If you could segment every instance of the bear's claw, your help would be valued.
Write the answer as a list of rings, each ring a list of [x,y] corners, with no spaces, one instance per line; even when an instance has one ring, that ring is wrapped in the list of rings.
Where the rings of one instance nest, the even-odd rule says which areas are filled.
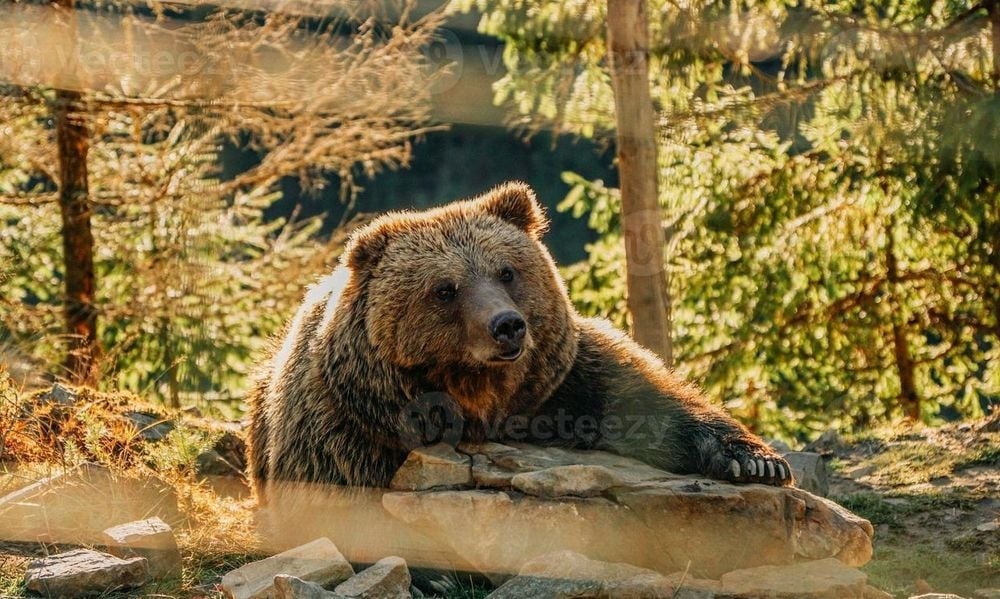
[[[733,482],[754,483],[759,483],[778,486],[790,486],[794,482],[791,468],[783,458],[774,454],[761,456],[757,451],[747,451],[748,455],[738,455],[743,452],[737,452],[736,457],[729,457],[723,474],[720,478]]]

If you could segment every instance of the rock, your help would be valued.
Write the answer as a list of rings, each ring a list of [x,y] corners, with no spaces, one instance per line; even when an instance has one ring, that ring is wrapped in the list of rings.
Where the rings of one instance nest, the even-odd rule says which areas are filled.
[[[312,582],[308,582],[294,576],[282,575],[278,575],[273,578],[274,595],[274,599],[343,599],[343,596],[325,589],[318,584]]]
[[[486,599],[520,599],[524,598],[541,599],[562,599],[567,598],[581,599],[598,598],[602,596],[600,584],[592,581],[566,580],[540,577],[524,576],[518,576],[506,582],[489,595]]]
[[[121,523],[139,520],[155,516],[172,525],[181,523],[184,519],[179,510],[176,492],[172,486],[154,478],[137,478],[116,475],[103,466],[88,463],[66,472],[36,482],[0,498],[0,538],[13,541],[21,541],[84,544],[102,544],[104,530]]]
[[[973,597],[976,599],[1000,599],[1000,588],[985,588],[983,589],[976,589],[973,593]]]
[[[500,488],[510,486],[514,473],[502,468],[495,467],[489,458],[480,454],[475,454],[471,456],[472,458],[472,472],[473,480],[476,486],[492,488]]]
[[[815,440],[804,447],[802,451],[809,452],[816,452],[824,455],[833,453],[844,445],[839,433],[834,429],[829,429],[824,432]]]
[[[410,592],[411,578],[405,560],[398,557],[388,557],[380,560],[370,567],[337,586],[334,590],[340,596],[364,599],[408,599],[412,596]]]
[[[579,464],[575,465],[559,466],[538,471],[517,474],[512,477],[511,482],[512,487],[527,494],[542,497],[574,496],[585,497],[597,496],[612,487],[626,484],[625,478],[620,474],[603,466]]]
[[[37,401],[44,403],[54,403],[65,406],[71,406],[75,404],[79,396],[76,390],[61,383],[55,383],[49,390],[36,396]]]
[[[459,445],[458,451],[472,457],[472,478],[478,489],[436,489],[420,492],[388,492],[381,498],[385,511],[478,571],[491,575],[517,573],[528,560],[553,551],[568,550],[609,562],[623,562],[665,573],[689,568],[692,577],[715,578],[729,570],[836,557],[847,565],[861,566],[871,558],[872,525],[830,501],[798,489],[748,484],[736,485],[696,477],[671,474],[630,459],[602,452],[491,443]],[[411,561],[421,556],[393,550]]]
[[[827,497],[829,490],[829,484],[826,463],[820,454],[811,452],[790,452],[783,455],[791,467],[796,481],[796,486],[817,495]]]
[[[453,447],[443,443],[436,445],[414,449],[392,479],[390,487],[395,490],[419,491],[437,487],[451,487],[472,484],[471,460],[470,456],[457,453]]]
[[[202,476],[241,476],[242,472],[237,467],[226,460],[218,452],[213,449],[209,449],[196,456],[196,472]]]
[[[213,446],[213,450],[217,453],[231,466],[235,468],[241,474],[245,472],[247,463],[246,458],[246,443],[241,433],[236,431],[243,430],[238,428],[235,430],[226,430]],[[239,427],[239,424],[235,424],[234,427]]]
[[[976,530],[980,532],[992,532],[997,531],[1000,527],[1000,522],[995,520],[990,522],[984,523],[976,526]]]
[[[780,440],[776,439],[765,439],[766,443],[773,449],[779,453],[783,454],[792,452],[793,450],[788,444]]]
[[[141,557],[123,559],[104,553],[83,549],[79,549],[31,561],[28,566],[25,577],[25,585],[28,590],[50,597],[76,597],[95,594],[102,594],[117,589],[138,587],[145,583],[148,577],[146,559]]]
[[[274,594],[274,578],[279,575],[286,575],[295,577],[324,586],[332,585],[343,581],[354,575],[353,569],[334,544],[327,538],[320,538],[306,544],[265,559],[250,563],[228,573],[222,578],[222,588],[227,597],[235,599],[266,599]]]
[[[196,471],[200,478],[208,482],[214,492],[223,496],[241,498],[250,495],[249,483],[245,474],[246,460],[246,445],[239,433],[227,429],[211,448],[200,453],[196,458],[195,463]]]
[[[123,417],[136,428],[141,437],[146,441],[151,442],[157,442],[162,440],[174,430],[175,426],[173,422],[164,419],[154,414],[133,411],[123,412]]]
[[[181,558],[172,529],[158,517],[131,522],[106,529],[103,533],[108,552],[123,558],[142,557],[147,558],[150,577],[156,579],[181,576]]]
[[[750,599],[864,599],[867,576],[858,570],[847,566],[835,559],[825,559],[784,566],[766,566],[729,572],[721,576],[721,595]]]
[[[506,582],[488,597],[492,599],[586,597],[644,598],[673,597],[679,599],[712,599],[711,581],[697,581],[703,588],[694,588],[650,570],[621,563],[610,563],[590,559],[580,554],[568,551],[561,551],[538,557],[526,563],[517,576]]]

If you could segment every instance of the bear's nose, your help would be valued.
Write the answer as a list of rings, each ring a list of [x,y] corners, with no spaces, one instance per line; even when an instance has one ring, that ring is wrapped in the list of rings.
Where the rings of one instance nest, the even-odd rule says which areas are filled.
[[[489,325],[490,333],[497,342],[503,344],[519,344],[524,338],[526,331],[526,323],[519,313],[509,310],[500,313],[493,317]]]

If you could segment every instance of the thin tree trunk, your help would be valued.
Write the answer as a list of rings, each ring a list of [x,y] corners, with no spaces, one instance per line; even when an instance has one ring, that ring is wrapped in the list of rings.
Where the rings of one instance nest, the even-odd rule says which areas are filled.
[[[992,0],[988,5],[988,13],[991,24],[992,40],[992,76],[995,92],[1000,94],[1000,0]]]
[[[648,20],[645,0],[608,0],[607,9],[608,43],[612,82],[614,91],[617,132],[617,155],[622,201],[623,236],[626,244],[628,310],[631,314],[633,335],[637,342],[658,354],[668,366],[672,364],[671,305],[664,261],[665,238],[662,226],[662,213],[658,203],[656,146],[654,114],[649,88],[648,57]]]
[[[895,363],[900,385],[899,403],[905,415],[910,420],[919,421],[921,417],[921,401],[916,389],[914,374],[914,365],[904,325],[902,310],[898,297],[899,275],[894,239],[895,219],[891,217],[886,232],[887,237],[886,246],[886,260],[887,278],[889,289],[892,325],[892,332]]]
[[[88,193],[87,168],[87,156],[89,149],[88,130],[79,113],[75,113],[80,97],[76,92],[58,90],[56,96],[56,131],[58,150],[60,185],[58,197],[62,220],[62,235],[64,255],[65,286],[64,305],[67,330],[71,339],[65,365],[72,378],[79,383],[93,382],[95,361],[98,353],[97,328],[97,316],[94,306],[95,277],[93,260],[94,241],[91,229],[91,206]]]
[[[89,147],[89,132],[81,110],[80,93],[69,90],[56,90],[55,121],[59,167],[59,188],[58,199],[61,213],[65,288],[64,305],[67,331],[70,337],[70,346],[66,357],[65,366],[74,382],[89,383],[94,382],[96,361],[99,351],[97,336],[97,315],[94,305],[95,278],[94,265],[94,241],[91,229],[91,204],[89,200],[87,158]],[[56,4],[65,11],[67,35],[76,40],[74,0],[56,0]],[[75,73],[77,64],[74,56],[64,67],[70,74]]]

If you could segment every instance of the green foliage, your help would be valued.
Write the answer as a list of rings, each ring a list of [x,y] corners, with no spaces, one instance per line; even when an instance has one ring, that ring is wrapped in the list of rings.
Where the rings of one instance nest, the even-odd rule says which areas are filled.
[[[321,224],[318,218],[296,223],[264,219],[264,211],[280,196],[266,184],[231,190],[217,176],[221,138],[206,119],[168,109],[108,113],[88,158],[92,194],[96,205],[92,220],[96,248],[95,263],[100,342],[107,349],[102,361],[102,386],[187,402],[201,396],[224,398],[240,396],[247,372],[263,346],[297,304],[304,286],[331,258],[315,235]],[[45,364],[60,364],[65,346],[61,306],[62,262],[59,209],[53,204],[30,206],[0,204],[0,219],[7,233],[0,243],[0,264],[4,264],[0,287],[3,304],[0,331]],[[19,144],[8,154],[0,153],[0,193],[22,190],[32,178],[32,159],[18,151],[29,145],[51,151],[52,137],[44,104],[5,104],[4,110],[18,126]]]
[[[196,428],[180,422],[160,443],[146,445],[145,452],[147,461],[155,472],[173,472],[191,474],[196,471],[196,463],[198,455],[211,449],[221,436],[221,432]]]
[[[807,437],[828,426],[849,428],[890,421],[902,411],[900,399],[912,381],[924,419],[978,415],[1000,395],[1000,227],[1000,95],[992,88],[989,25],[984,10],[969,12],[972,2],[700,2],[683,4],[651,0],[651,90],[660,118],[658,160],[678,367],[757,429],[785,437]],[[484,12],[479,30],[505,40],[507,76],[496,85],[496,100],[512,107],[512,123],[612,141],[614,105],[605,48],[603,3],[554,2],[537,11],[530,2],[466,0],[456,5]],[[619,191],[567,172],[563,179],[574,187],[560,207],[586,219],[601,238],[588,247],[589,259],[565,269],[573,299],[583,313],[610,316],[617,324],[627,324]]]
[[[430,95],[439,73],[422,52],[441,22],[440,11],[422,11],[416,20],[411,0],[392,0],[387,4],[343,4],[322,19],[274,6],[263,12],[211,6],[196,10],[176,10],[117,1],[82,6],[45,26],[82,56],[63,56],[71,67],[80,59],[151,54],[166,59],[188,56],[198,60],[160,60],[155,69],[131,69],[127,61],[108,61],[91,76],[82,68],[66,79],[47,71],[36,87],[20,81],[0,82],[0,245],[0,344],[12,344],[27,362],[44,364],[51,374],[90,378],[97,373],[101,386],[169,399],[172,404],[242,397],[248,369],[268,339],[300,302],[304,288],[334,264],[342,230],[330,240],[318,239],[319,219],[264,219],[291,177],[306,191],[319,191],[335,175],[340,184],[340,199],[350,199],[357,190],[357,179],[409,163],[412,140],[428,129]],[[63,291],[67,271],[88,282],[65,304],[96,310],[97,330],[72,333],[98,336],[104,356],[91,356],[91,342],[80,351],[96,361],[102,372],[63,372],[57,366],[77,340],[67,338]],[[67,170],[84,171],[88,184],[85,215],[63,215],[56,197]],[[62,217],[88,219],[95,240],[69,244],[70,255],[63,255]],[[87,141],[60,155],[56,144],[60,122],[86,132]],[[12,37],[11,56],[32,54]]]

